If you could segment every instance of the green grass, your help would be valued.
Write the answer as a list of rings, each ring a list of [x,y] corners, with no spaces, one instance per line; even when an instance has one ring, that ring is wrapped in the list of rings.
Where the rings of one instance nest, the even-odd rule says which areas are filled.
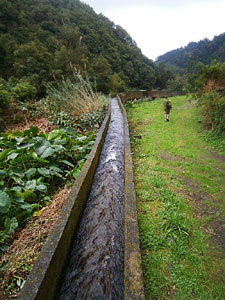
[[[163,111],[163,99],[139,104],[135,104],[127,109],[130,126],[132,151],[133,155],[134,173],[138,212],[143,272],[147,300],[166,299],[186,300],[199,299],[203,300],[218,299],[225,299],[225,287],[224,283],[225,271],[225,253],[221,246],[224,241],[221,234],[218,239],[216,235],[220,230],[225,233],[224,221],[225,217],[224,203],[225,185],[224,175],[225,167],[224,153],[225,149],[224,144],[206,141],[198,119],[198,112],[193,102],[191,103],[184,97],[173,97],[172,101],[173,107],[170,118],[170,122],[164,122]],[[220,151],[213,149],[215,143]]]

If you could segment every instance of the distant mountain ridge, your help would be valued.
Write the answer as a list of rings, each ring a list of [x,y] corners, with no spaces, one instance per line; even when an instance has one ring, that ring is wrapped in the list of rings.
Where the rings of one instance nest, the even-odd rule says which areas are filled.
[[[190,63],[198,62],[202,62],[204,64],[210,64],[211,61],[215,59],[219,62],[225,62],[225,33],[223,33],[214,37],[213,40],[205,39],[198,42],[190,42],[187,46],[176,49],[168,52],[163,55],[159,56],[156,61],[158,63],[166,63],[170,68],[179,72],[186,72],[188,67]]]

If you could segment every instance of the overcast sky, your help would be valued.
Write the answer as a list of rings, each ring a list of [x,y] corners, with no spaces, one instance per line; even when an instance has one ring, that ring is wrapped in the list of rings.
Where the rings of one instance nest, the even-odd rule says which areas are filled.
[[[192,41],[197,42],[205,38],[211,39],[215,36],[225,32],[225,0],[147,0],[114,0],[110,1],[98,0],[81,0],[92,7],[97,13],[101,13],[115,23],[121,25],[131,36],[136,42],[139,48],[141,48],[143,54],[154,60],[160,55],[172,50],[185,46]]]

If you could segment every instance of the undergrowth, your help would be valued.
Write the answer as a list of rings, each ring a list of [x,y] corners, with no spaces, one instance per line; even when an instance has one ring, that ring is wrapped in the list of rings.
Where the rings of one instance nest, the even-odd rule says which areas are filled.
[[[85,80],[78,71],[74,71],[74,80],[67,79],[47,86],[47,96],[35,104],[34,110],[35,108],[35,115],[45,115],[48,119],[50,124],[54,124],[60,127],[71,126],[82,131],[86,131],[94,127],[99,128],[99,126],[102,122],[106,111],[108,99],[103,94],[94,92],[94,91],[87,77]]]
[[[0,133],[0,269],[0,278],[1,282],[0,293],[0,299],[14,299],[22,287],[47,236],[50,229],[53,225],[68,193],[68,188],[77,177],[87,157],[93,146],[95,138],[95,133],[104,119],[108,101],[107,97],[99,93],[94,92],[88,79],[83,79],[78,71],[74,70],[74,76],[73,81],[64,79],[60,82],[55,82],[47,86],[47,94],[45,98],[39,100],[22,97],[14,97],[14,94],[7,94],[7,106],[0,107],[6,112],[0,116]],[[18,88],[24,91],[24,86],[20,85],[16,90],[18,96]],[[26,92],[29,86],[25,86]]]
[[[20,228],[28,218],[32,215],[35,210],[39,210],[51,201],[51,197],[57,188],[65,182],[77,177],[94,143],[95,135],[90,132],[86,135],[77,134],[72,128],[52,130],[49,134],[39,133],[38,127],[32,127],[23,132],[19,131],[12,132],[10,131],[0,135],[0,184],[1,188],[0,193],[0,251],[6,251],[11,236],[19,225]]]
[[[7,103],[7,107],[4,106],[0,119],[0,132],[24,122],[28,123],[32,121],[37,122],[39,119],[44,118],[48,121],[50,127],[53,125],[61,128],[70,126],[81,132],[85,132],[94,129],[98,129],[104,118],[108,102],[108,98],[101,93],[98,93],[94,91],[88,77],[84,78],[81,75],[78,70],[74,70],[73,77],[72,79],[63,79],[60,81],[53,82],[46,87],[46,96],[41,99],[36,99],[29,94],[26,95],[32,98],[23,98],[14,96],[15,93],[11,93],[8,97]]]

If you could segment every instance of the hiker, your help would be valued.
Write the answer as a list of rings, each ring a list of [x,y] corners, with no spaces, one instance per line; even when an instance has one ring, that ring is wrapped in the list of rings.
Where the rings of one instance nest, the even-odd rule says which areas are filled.
[[[168,99],[168,97],[165,97],[164,106],[164,113],[165,121],[167,121],[168,123],[169,119],[169,115],[170,111],[172,108],[172,104],[171,100]]]

